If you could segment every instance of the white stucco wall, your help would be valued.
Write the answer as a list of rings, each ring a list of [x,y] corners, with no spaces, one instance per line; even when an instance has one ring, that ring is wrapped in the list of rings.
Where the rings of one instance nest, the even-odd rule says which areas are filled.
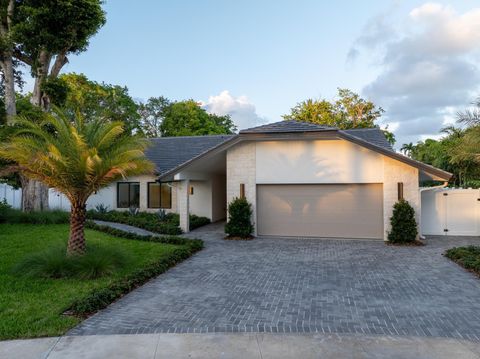
[[[418,224],[420,216],[420,202],[418,182],[418,169],[386,156],[344,140],[314,140],[310,141],[277,141],[241,143],[229,149],[227,153],[227,202],[240,195],[240,183],[244,183],[247,200],[251,203],[254,211],[252,221],[256,220],[256,184],[303,183],[383,183],[383,210],[385,239],[390,228],[390,219],[394,205],[398,199],[397,182],[404,182],[404,198],[409,201],[415,210]]]
[[[207,217],[212,219],[212,180],[206,180],[204,181],[190,181],[190,185],[193,189],[193,194],[189,194],[190,213],[195,215]]]
[[[257,142],[256,147],[256,180],[258,184],[295,183],[381,183],[383,179],[383,163],[381,154],[344,140],[313,140],[309,141],[279,141]]]
[[[252,221],[255,226],[255,235],[256,233],[256,159],[256,146],[255,142],[243,142],[228,149],[227,154],[227,202],[229,203],[236,197],[240,197],[240,185],[241,183],[245,184],[245,194],[246,198],[252,205],[253,212]]]
[[[108,206],[110,210],[129,210],[125,208],[117,208],[117,182],[140,182],[140,204],[139,211],[155,212],[159,209],[148,208],[148,182],[155,182],[158,177],[152,176],[136,176],[115,182],[97,192],[97,194],[92,195],[87,202],[87,209],[94,209],[96,205],[101,204]],[[177,208],[176,188],[172,186],[172,209],[165,209],[166,212],[176,212]]]
[[[403,182],[403,189],[404,199],[408,201],[411,204],[415,211],[417,224],[420,224],[420,209],[419,176],[418,169],[383,155],[384,161],[384,180],[383,184],[384,200],[384,225],[385,241],[391,228],[390,223],[390,218],[393,212],[393,206],[398,200],[398,183]]]

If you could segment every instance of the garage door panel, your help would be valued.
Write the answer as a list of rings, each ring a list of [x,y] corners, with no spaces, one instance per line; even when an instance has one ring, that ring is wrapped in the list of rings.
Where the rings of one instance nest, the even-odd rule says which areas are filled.
[[[381,184],[305,185],[257,185],[257,205],[258,235],[297,236],[328,237],[363,238],[383,238],[383,197]]]

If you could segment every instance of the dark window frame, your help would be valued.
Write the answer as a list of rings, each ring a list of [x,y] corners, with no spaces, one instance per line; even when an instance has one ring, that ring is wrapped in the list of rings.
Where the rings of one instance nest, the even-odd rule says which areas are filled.
[[[134,185],[139,185],[138,207],[135,208],[139,208],[140,206],[140,182],[135,182],[123,181],[121,182],[117,182],[117,200],[116,202],[117,208],[128,208],[132,207],[131,202],[131,186]],[[121,184],[128,184],[128,205],[125,207],[120,205],[119,197],[120,187]]]
[[[154,209],[172,209],[172,187],[167,184],[169,183],[165,182],[147,182],[147,208]],[[153,184],[160,185],[160,200],[159,198],[160,206],[158,207],[152,207],[150,204],[150,185]],[[169,189],[170,197],[170,206],[168,207],[162,207],[162,185],[166,185]]]

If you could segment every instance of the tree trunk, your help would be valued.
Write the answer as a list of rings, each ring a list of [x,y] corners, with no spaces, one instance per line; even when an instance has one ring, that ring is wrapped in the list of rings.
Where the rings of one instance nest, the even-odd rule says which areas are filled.
[[[42,110],[47,111],[49,110],[49,100],[42,90],[42,86],[46,79],[47,79],[51,61],[52,57],[51,54],[43,50],[42,50],[38,57],[38,66],[36,70],[34,87],[31,98],[31,103],[36,106],[39,106]]]
[[[48,210],[48,187],[42,183],[38,181],[32,180],[22,175],[21,174],[22,198],[22,211],[27,212]]]
[[[48,201],[48,186],[38,181],[26,178],[22,178],[22,210],[26,212],[48,210],[49,206]],[[49,107],[49,102],[44,99],[44,95],[41,86],[47,77],[51,59],[51,55],[45,51],[41,51],[39,58],[39,64],[36,73],[34,87],[30,102],[34,105],[40,107],[42,110],[47,111]]]
[[[0,35],[4,44],[3,50],[0,54],[1,59],[0,64],[4,76],[5,108],[6,112],[7,124],[11,123],[16,114],[16,105],[15,86],[14,77],[13,54],[13,44],[10,39],[15,6],[15,0],[9,0],[7,7],[6,17],[1,20],[0,27]]]
[[[67,255],[81,255],[85,253],[86,247],[84,232],[84,226],[86,219],[86,203],[79,203],[71,202],[70,227],[70,235],[67,248]]]
[[[15,90],[14,75],[13,58],[11,52],[7,51],[2,54],[3,59],[0,63],[4,76],[5,107],[7,123],[9,125],[14,118],[16,114],[16,101]]]

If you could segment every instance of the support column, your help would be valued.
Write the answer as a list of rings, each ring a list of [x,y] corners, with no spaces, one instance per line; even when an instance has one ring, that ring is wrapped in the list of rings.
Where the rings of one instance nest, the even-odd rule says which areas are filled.
[[[180,228],[184,233],[188,233],[190,228],[189,223],[189,194],[190,180],[185,180],[178,182],[177,193],[178,198],[177,200],[178,206],[178,210],[180,222]]]

